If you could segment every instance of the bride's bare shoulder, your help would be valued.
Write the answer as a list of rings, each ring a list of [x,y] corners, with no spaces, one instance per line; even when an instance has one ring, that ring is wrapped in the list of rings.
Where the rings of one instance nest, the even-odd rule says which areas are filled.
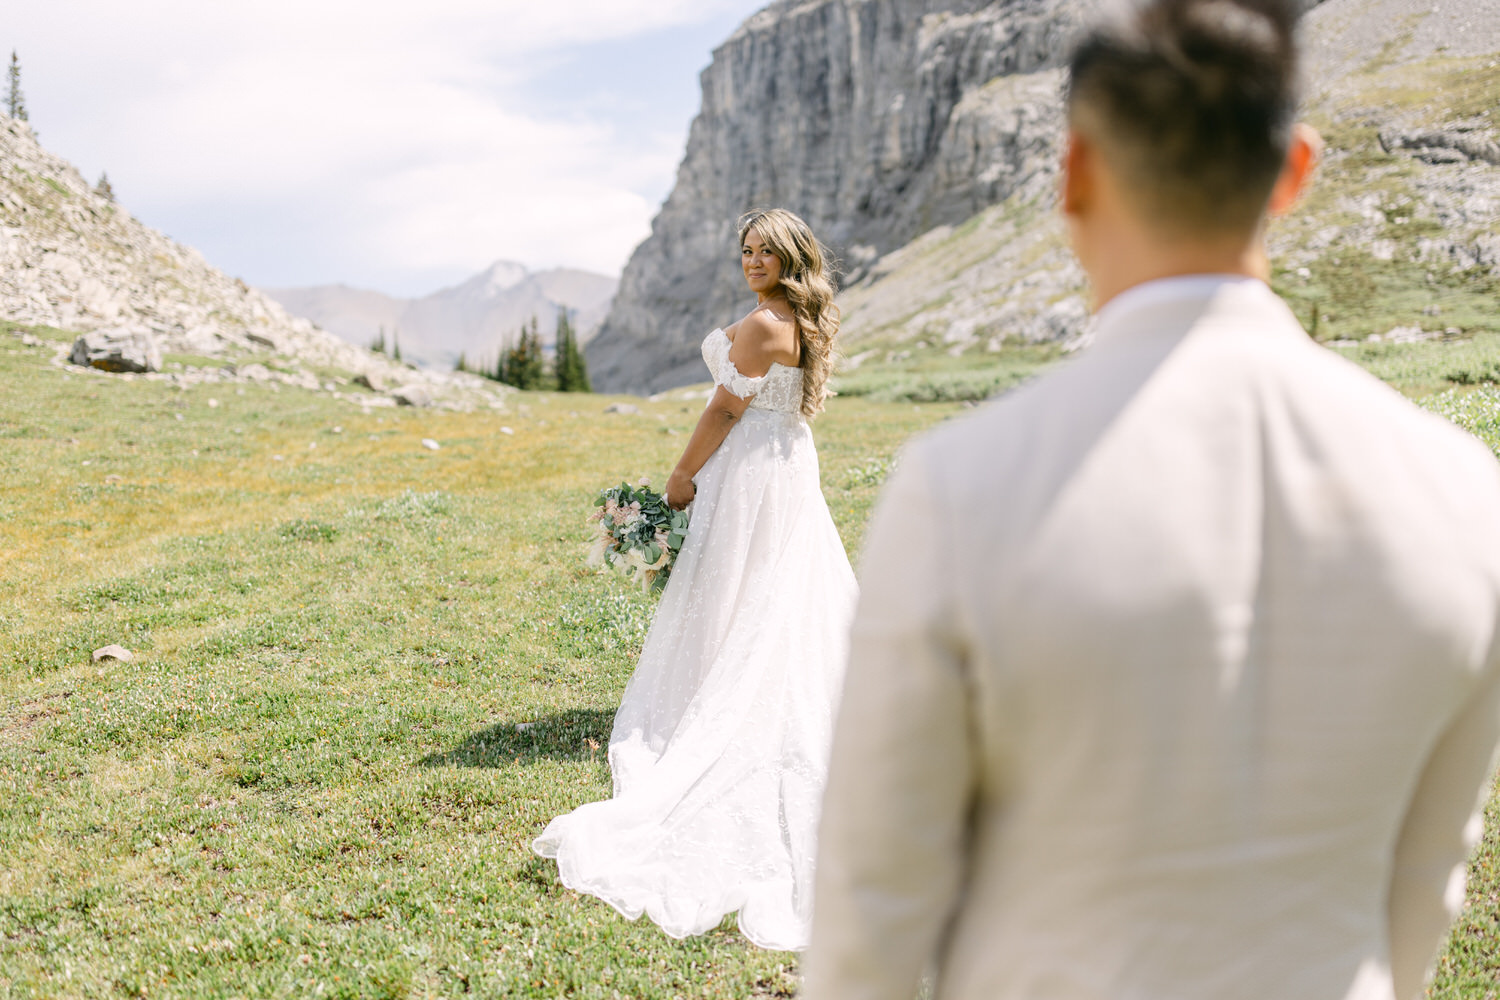
[[[795,321],[781,317],[769,308],[759,306],[725,331],[732,343],[736,358],[768,365],[774,361],[795,366],[799,347]]]

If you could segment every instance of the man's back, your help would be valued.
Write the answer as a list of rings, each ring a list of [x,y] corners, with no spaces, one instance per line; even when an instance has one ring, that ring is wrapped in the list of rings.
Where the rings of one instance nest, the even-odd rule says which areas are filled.
[[[1140,287],[1102,314],[1097,345],[1067,366],[910,450],[872,529],[845,712],[875,718],[883,701],[902,716],[882,731],[840,731],[826,813],[815,943],[812,995],[848,940],[881,935],[893,966],[911,962],[890,939],[902,922],[945,927],[938,996],[1000,998],[1390,998],[1389,960],[1422,962],[1446,917],[1440,899],[1496,735],[1495,627],[1500,601],[1500,469],[1482,447],[1307,340],[1283,305],[1258,281],[1194,278]],[[853,889],[873,866],[904,866],[878,893]],[[963,721],[938,737],[930,724],[947,713]],[[932,824],[954,802],[968,822]],[[850,768],[888,777],[840,782]],[[873,998],[892,970],[871,971]]]

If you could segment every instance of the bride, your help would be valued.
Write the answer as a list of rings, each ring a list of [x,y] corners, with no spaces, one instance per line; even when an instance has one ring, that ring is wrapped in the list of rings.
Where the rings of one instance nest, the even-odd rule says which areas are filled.
[[[691,525],[614,722],[609,750],[614,796],[555,818],[532,845],[540,855],[556,858],[562,883],[605,900],[632,920],[644,912],[674,938],[707,932],[733,911],[745,936],[763,949],[796,950],[807,945],[817,823],[857,584],[820,489],[819,466],[807,420],[822,409],[839,317],[821,247],[801,218],[780,209],[747,215],[739,229],[744,276],[759,302],[743,320],[708,335],[701,350],[717,387],[666,487],[668,503],[679,509],[692,502]]]

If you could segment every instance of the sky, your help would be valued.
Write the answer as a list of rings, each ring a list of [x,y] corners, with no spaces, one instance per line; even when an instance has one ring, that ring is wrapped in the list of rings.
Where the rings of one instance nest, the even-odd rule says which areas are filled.
[[[222,270],[263,288],[344,283],[410,297],[459,282],[502,258],[536,269],[567,266],[617,275],[671,187],[699,98],[698,76],[718,44],[767,0],[137,0],[0,0],[0,53],[18,52],[29,119],[44,147],[74,163],[91,182],[106,170],[119,201],[140,220],[197,249]]]

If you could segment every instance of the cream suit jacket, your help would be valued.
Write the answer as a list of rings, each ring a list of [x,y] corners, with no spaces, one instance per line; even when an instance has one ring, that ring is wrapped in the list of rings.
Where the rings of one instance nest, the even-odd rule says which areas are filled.
[[[1063,367],[909,447],[887,487],[867,537],[849,667],[824,807],[805,995],[810,1000],[909,1000],[925,968],[940,1000],[1376,1000],[1415,998],[1462,894],[1463,867],[1500,730],[1496,624],[1500,601],[1500,466],[1483,445],[1309,340],[1287,308],[1259,281],[1197,277],[1137,287],[1100,313],[1095,344]]]

